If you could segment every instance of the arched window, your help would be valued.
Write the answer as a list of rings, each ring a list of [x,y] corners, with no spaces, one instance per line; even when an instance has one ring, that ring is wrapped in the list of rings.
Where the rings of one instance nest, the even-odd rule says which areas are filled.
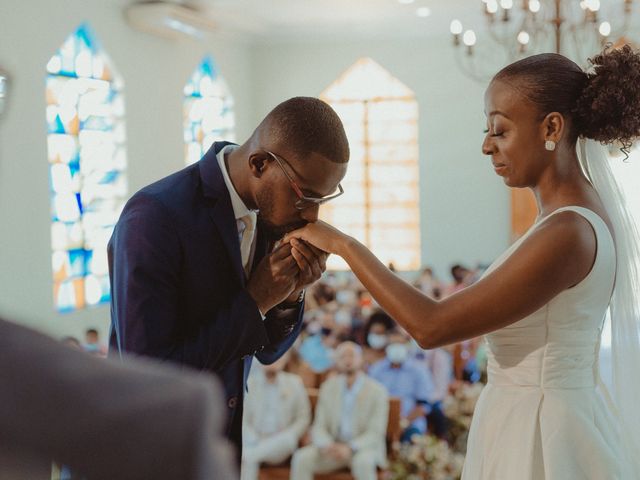
[[[106,250],[106,246],[123,205],[127,193],[123,89],[123,85],[88,25],[83,24],[65,40],[60,48],[47,63],[46,91],[48,136],[48,159],[50,172],[52,261],[54,286],[54,302],[57,310],[64,312],[109,302],[110,294]]]
[[[398,270],[417,270],[420,266],[419,173],[418,158],[418,108],[414,93],[386,70],[368,57],[357,61],[321,94],[321,98],[331,105],[342,119],[349,141],[351,153],[347,174],[343,182],[345,195],[321,207],[320,212],[321,218],[361,240],[386,264],[392,263]],[[329,261],[329,268],[345,268],[344,262],[333,255]]]
[[[211,57],[206,56],[191,76],[184,88],[184,134],[186,163],[191,164],[197,162],[211,146],[213,142],[222,140],[235,141],[235,127],[234,104],[233,99],[226,84]]]

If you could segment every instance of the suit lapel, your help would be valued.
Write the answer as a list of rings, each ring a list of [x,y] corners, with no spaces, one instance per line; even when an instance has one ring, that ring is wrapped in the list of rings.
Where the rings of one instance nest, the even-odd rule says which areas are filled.
[[[245,276],[242,264],[237,225],[228,191],[216,155],[231,142],[215,142],[199,162],[201,181],[204,197],[215,200],[213,203],[206,202],[209,215],[216,226],[234,266],[234,272],[244,287],[245,281]]]

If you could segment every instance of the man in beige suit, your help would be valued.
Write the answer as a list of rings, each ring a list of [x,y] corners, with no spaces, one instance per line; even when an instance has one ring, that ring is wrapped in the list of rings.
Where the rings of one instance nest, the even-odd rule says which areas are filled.
[[[245,399],[243,425],[243,442],[241,480],[257,480],[260,463],[277,464],[289,458],[297,448],[300,440],[311,423],[311,410],[308,395],[301,378],[297,375],[283,371],[290,355],[286,354],[273,364],[253,370],[248,381],[248,393]]]
[[[292,458],[291,480],[312,480],[314,473],[327,473],[349,466],[352,474],[357,480],[376,480],[376,466],[384,467],[386,463],[385,437],[388,418],[388,396],[384,387],[368,377],[361,370],[363,361],[361,347],[351,342],[344,342],[336,349],[336,364],[339,374],[328,379],[321,387],[312,430],[312,444],[297,451]]]

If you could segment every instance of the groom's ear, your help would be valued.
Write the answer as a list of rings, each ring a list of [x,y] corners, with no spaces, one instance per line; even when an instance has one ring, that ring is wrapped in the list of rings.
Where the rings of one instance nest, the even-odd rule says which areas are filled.
[[[564,116],[558,112],[552,112],[546,115],[542,123],[544,138],[545,141],[550,140],[557,143],[562,139],[566,128],[566,122]]]
[[[248,165],[250,170],[253,177],[257,178],[261,178],[267,168],[270,159],[269,155],[264,152],[258,151],[250,154],[248,161]]]

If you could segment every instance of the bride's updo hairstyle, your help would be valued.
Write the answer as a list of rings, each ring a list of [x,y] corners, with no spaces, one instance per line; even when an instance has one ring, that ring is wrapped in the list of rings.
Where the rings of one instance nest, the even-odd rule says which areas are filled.
[[[630,46],[626,45],[619,49],[608,48],[589,60],[592,66],[588,72],[584,72],[577,64],[562,55],[549,53],[530,56],[509,65],[496,74],[492,80],[505,82],[538,107],[543,116],[553,112],[559,112],[570,121],[569,140],[575,143],[579,137],[589,138],[605,144],[618,142],[627,149],[640,134],[640,54],[633,51]]]

